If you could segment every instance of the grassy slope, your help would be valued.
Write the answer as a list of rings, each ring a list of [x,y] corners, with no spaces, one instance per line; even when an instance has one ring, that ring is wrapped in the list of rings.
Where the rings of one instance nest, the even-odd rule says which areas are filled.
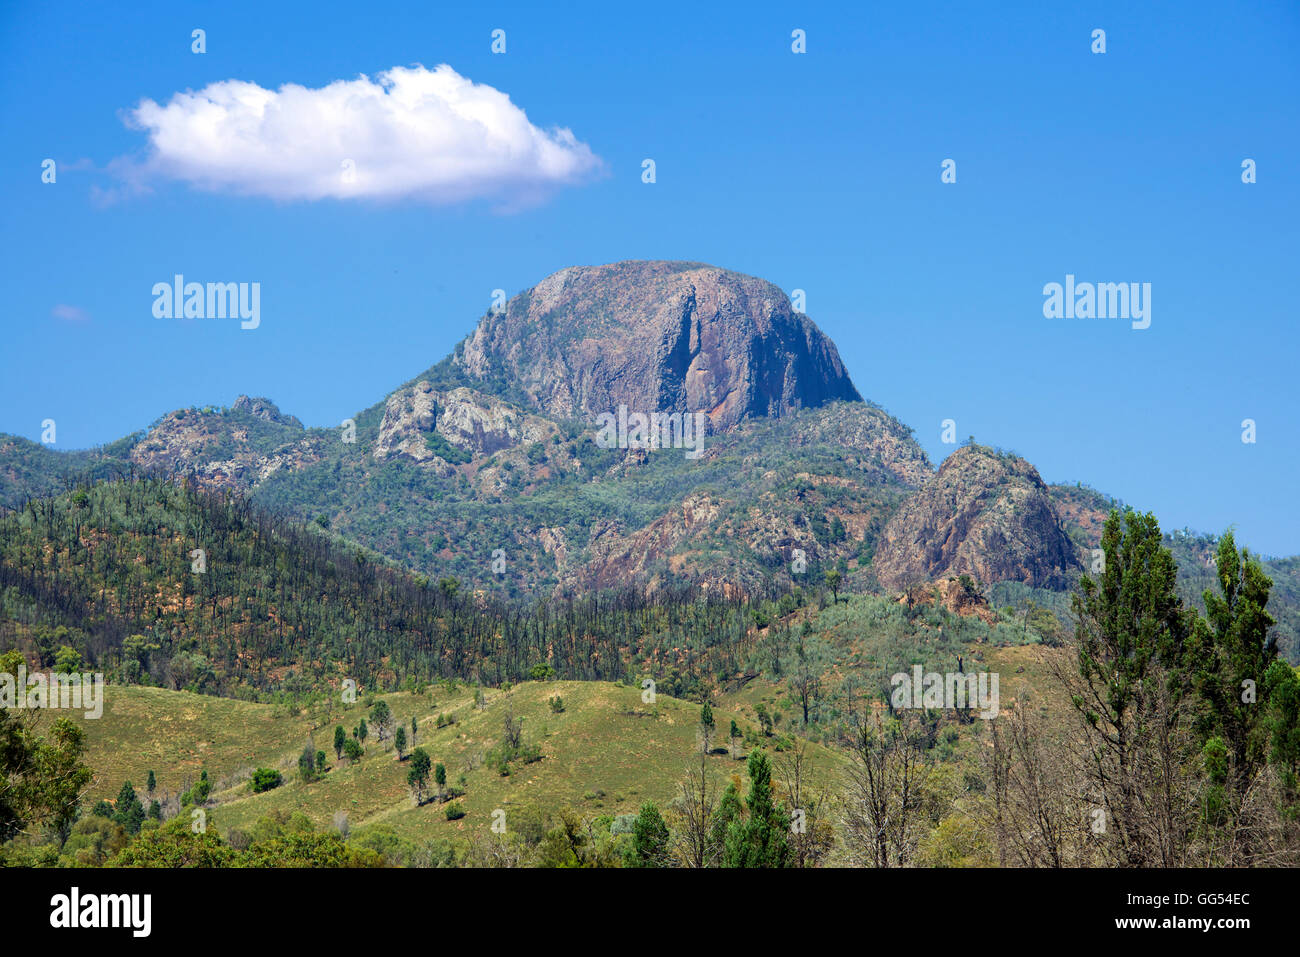
[[[223,832],[232,827],[247,829],[272,810],[304,811],[318,827],[328,827],[336,811],[346,811],[352,828],[383,821],[402,836],[419,841],[442,837],[460,843],[491,823],[493,810],[532,806],[547,813],[571,806],[586,815],[632,813],[647,799],[664,804],[673,798],[695,751],[698,705],[660,695],[656,706],[642,704],[640,689],[601,682],[528,682],[507,693],[488,689],[485,709],[476,710],[469,692],[384,695],[398,720],[409,729],[412,715],[420,720],[419,744],[447,767],[449,783],[466,773],[465,818],[448,823],[439,803],[414,808],[406,785],[407,761],[398,762],[391,743],[368,742],[366,756],[354,767],[334,760],[331,737],[336,723],[350,730],[368,710],[360,703],[329,715],[288,714],[274,706],[138,687],[109,687],[103,719],[86,722],[90,762],[98,776],[89,799],[112,798],[128,777],[142,794],[148,770],[156,771],[159,790],[175,794],[196,778],[200,767],[207,767],[217,803],[209,818]],[[524,740],[542,742],[542,761],[516,767],[508,778],[481,764],[481,756],[499,739],[508,700],[524,721]],[[296,762],[315,722],[314,745],[328,752],[330,769],[323,779],[307,785],[297,778]],[[256,765],[281,768],[286,784],[269,792],[251,795],[246,778]],[[828,784],[845,758],[814,744],[809,751],[814,778]],[[743,773],[743,763],[722,754],[707,759],[717,778]],[[753,726],[745,714],[729,712],[724,701],[715,711],[718,728],[726,729],[733,717],[743,726]],[[456,713],[457,724],[439,730],[434,726],[438,713]],[[559,693],[566,711],[553,715],[547,700]]]

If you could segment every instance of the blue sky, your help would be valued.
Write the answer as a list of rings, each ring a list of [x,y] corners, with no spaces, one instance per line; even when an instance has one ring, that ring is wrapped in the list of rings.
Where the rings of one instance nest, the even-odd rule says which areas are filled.
[[[1294,285],[1300,208],[1300,7],[1292,3],[936,4],[865,5],[735,4],[578,5],[278,4],[228,2],[208,5],[5,4],[0,15],[0,201],[5,213],[2,276],[7,298],[0,362],[0,430],[38,438],[43,418],[56,419],[60,448],[106,443],[179,406],[230,403],[238,393],[266,395],[310,425],[334,425],[446,354],[485,310],[496,287],[512,295],[563,266],[640,258],[701,260],[806,290],[808,314],[835,340],[860,391],[911,425],[933,458],[946,456],[939,423],[1028,457],[1048,481],[1083,481],[1157,514],[1166,528],[1237,529],[1240,540],[1269,554],[1300,553],[1300,512],[1293,504],[1300,449]],[[227,80],[315,88],[400,67],[445,65],[506,95],[537,129],[568,128],[601,165],[525,204],[490,198],[434,202],[422,197],[288,199],[206,187],[149,166],[150,135],[123,122],[138,104]],[[154,319],[151,287],[179,272],[196,281],[260,281],[261,327]],[[1070,273],[1082,281],[1152,283],[1152,327],[1136,332],[1124,320],[1044,319],[1042,287]],[[1258,183],[1241,183],[1242,159],[1256,160]],[[940,183],[941,162],[956,160],[957,183]],[[793,29],[806,30],[807,54],[791,53]],[[641,182],[642,159],[656,160],[657,183]],[[506,53],[491,53],[491,31],[506,30]],[[207,53],[191,53],[193,29],[205,29]],[[1093,29],[1106,30],[1106,53],[1090,52]],[[43,159],[57,161],[56,183],[41,183]],[[1257,421],[1257,442],[1241,442],[1244,418]]]

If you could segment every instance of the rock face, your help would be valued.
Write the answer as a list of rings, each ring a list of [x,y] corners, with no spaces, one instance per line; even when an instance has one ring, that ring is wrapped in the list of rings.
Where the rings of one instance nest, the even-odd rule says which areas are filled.
[[[794,312],[785,293],[766,281],[697,263],[634,261],[601,266],[565,268],[512,299],[501,313],[485,317],[457,355],[456,361],[474,379],[500,378],[517,384],[539,409],[554,417],[587,420],[625,404],[631,412],[706,412],[710,431],[726,430],[747,417],[780,416],[798,408],[814,408],[836,399],[860,400],[834,345],[808,318]]]
[[[239,395],[230,409],[235,412],[243,412],[264,421],[293,426],[297,428],[303,428],[302,423],[297,417],[284,414],[273,401],[264,397],[250,397],[246,395]]]
[[[320,453],[304,435],[302,424],[296,417],[282,414],[271,400],[239,396],[231,408],[230,413],[245,413],[249,418],[229,415],[218,410],[177,410],[162,417],[130,451],[130,462],[144,469],[189,474],[201,483],[214,487],[249,490],[281,470],[296,471],[319,460]]]
[[[889,588],[901,588],[947,576],[969,575],[981,584],[1014,580],[1037,587],[1066,588],[1071,573],[1081,567],[1075,547],[1062,528],[1049,491],[1034,467],[1024,460],[972,444],[954,451],[931,480],[909,498],[885,527],[873,561],[877,578]]]
[[[403,455],[417,462],[447,463],[428,446],[427,436],[436,430],[448,443],[475,456],[488,455],[523,444],[549,438],[558,431],[552,423],[524,412],[501,400],[463,387],[444,391],[435,390],[426,380],[395,392],[388,398],[373,454],[376,460],[382,461],[394,455]]]

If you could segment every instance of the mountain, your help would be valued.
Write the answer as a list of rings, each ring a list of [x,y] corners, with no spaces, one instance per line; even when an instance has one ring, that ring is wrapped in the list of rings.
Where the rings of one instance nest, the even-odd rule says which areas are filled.
[[[896,589],[946,576],[966,574],[978,582],[1019,581],[1034,587],[1063,589],[1082,568],[1077,549],[1065,531],[1049,490],[1034,467],[1021,458],[971,443],[954,451],[930,480],[900,508],[886,527],[876,551],[875,572],[882,583]]]
[[[476,381],[502,374],[517,384],[536,408],[555,418],[585,420],[623,405],[638,412],[704,412],[713,430],[727,430],[747,418],[784,415],[801,408],[814,408],[835,400],[860,401],[832,342],[806,317],[794,312],[784,292],[766,281],[697,263],[671,262],[625,262],[602,266],[565,268],[510,301],[505,309],[484,319],[454,359]]]
[[[625,262],[560,270],[483,317],[455,350],[337,428],[306,428],[267,397],[238,396],[230,408],[190,408],[164,414],[146,430],[99,449],[64,454],[21,438],[0,436],[0,507],[63,492],[79,476],[101,478],[142,472],[184,474],[202,487],[246,494],[255,506],[317,525],[430,578],[454,578],[483,593],[513,599],[550,594],[566,596],[630,586],[755,596],[818,580],[837,568],[851,590],[894,589],[967,575],[1001,607],[1031,598],[1065,618],[1068,589],[1113,502],[1083,486],[1047,486],[1026,460],[971,444],[955,451],[937,472],[907,426],[860,396],[831,341],[772,283],[693,262]],[[703,440],[694,448],[643,448],[602,440],[599,416],[621,412],[702,415]],[[1267,566],[1300,595],[1296,562]],[[1200,573],[1181,571],[1188,595],[1199,600]],[[1294,655],[1300,623],[1288,615],[1282,623]]]
[[[447,575],[516,597],[542,590],[573,593],[640,582],[663,588],[684,578],[706,588],[762,591],[776,576],[816,575],[837,562],[851,573],[865,573],[874,537],[902,498],[927,478],[933,467],[906,427],[858,395],[831,341],[770,282],[693,262],[629,262],[563,270],[511,299],[500,312],[487,315],[455,352],[354,417],[355,435],[336,429],[306,428],[267,398],[238,397],[230,408],[177,409],[112,449],[80,454],[102,470],[184,473],[205,487],[246,491],[257,504],[320,523],[425,574]],[[689,458],[683,450],[601,447],[595,417],[622,407],[631,413],[701,413],[704,439]],[[53,494],[76,472],[63,454],[15,439],[11,456],[0,452],[0,503],[16,508],[28,494]]]

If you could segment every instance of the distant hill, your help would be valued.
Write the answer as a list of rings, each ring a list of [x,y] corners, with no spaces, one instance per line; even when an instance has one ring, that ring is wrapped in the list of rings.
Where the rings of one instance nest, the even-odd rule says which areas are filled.
[[[1063,596],[1097,542],[1109,500],[1085,486],[1046,486],[1030,462],[972,445],[955,450],[937,473],[907,426],[859,396],[832,342],[771,283],[701,263],[637,261],[560,270],[485,316],[453,352],[335,428],[308,428],[265,397],[238,396],[229,408],[190,408],[164,414],[146,430],[95,450],[64,453],[15,437],[0,436],[0,507],[61,493],[78,479],[151,474],[184,475],[203,488],[243,493],[264,509],[357,543],[426,578],[455,578],[471,589],[509,600],[582,595],[611,588],[692,589],[706,594],[760,596],[839,573],[849,589],[892,590],[965,573],[1008,600],[1036,589],[1041,604],[1062,610]],[[625,414],[701,415],[703,441],[691,448],[640,448],[603,437],[601,415],[619,416]],[[1291,564],[1271,563],[1281,602],[1298,590]],[[1286,648],[1299,653],[1290,610],[1281,613]]]

